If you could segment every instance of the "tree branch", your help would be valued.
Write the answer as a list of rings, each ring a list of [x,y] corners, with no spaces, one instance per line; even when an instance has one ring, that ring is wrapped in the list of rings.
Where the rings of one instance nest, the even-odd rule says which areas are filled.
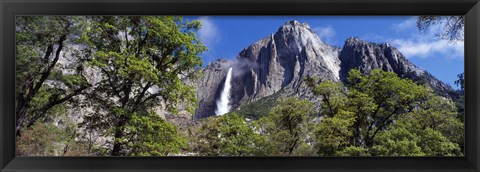
[[[120,96],[120,91],[116,89],[115,85],[113,83],[112,79],[113,79],[109,72],[107,71],[103,68],[100,69],[107,75],[107,76],[109,84],[113,91],[117,96]]]
[[[148,38],[149,32],[148,24],[146,24],[147,26],[145,37],[143,37],[143,38],[139,43],[137,49],[136,55],[137,53],[137,55],[140,54],[141,47],[143,47],[146,42],[147,38]],[[139,38],[141,35],[141,30],[139,30]]]
[[[50,74],[52,70],[58,61],[60,56],[60,52],[62,51],[64,44],[65,39],[66,41],[66,37],[68,32],[68,28],[70,25],[68,22],[64,29],[67,31],[67,32],[63,34],[57,42],[58,43],[58,47],[55,54],[55,57],[52,62],[44,72],[42,72],[42,75],[38,82],[35,85],[33,89],[34,90],[29,90],[29,92],[26,98],[27,103],[28,102],[35,96],[38,91]],[[49,51],[48,49],[47,52]]]
[[[133,104],[134,108],[133,111],[134,111],[139,107],[141,99],[143,98],[147,90],[152,86],[151,82],[147,82],[147,83],[143,89],[139,96],[137,96],[137,98],[134,105]]]
[[[31,119],[27,125],[27,127],[30,127],[49,110],[55,106],[62,103],[66,102],[66,101],[71,99],[72,97],[77,95],[81,93],[84,90],[88,88],[88,86],[83,86],[78,89],[77,89],[73,92],[65,96],[64,98],[58,99],[51,101],[41,108],[40,109],[38,113]]]
[[[370,138],[372,141],[373,139],[378,132],[381,129],[385,126],[385,122],[396,113],[399,109],[399,107],[396,107],[389,115],[380,122],[381,126],[378,126],[373,134]]]
[[[138,104],[143,104],[149,100],[153,99],[159,96],[163,96],[162,95],[159,91],[159,93],[152,94],[148,97],[146,98],[142,101],[140,101],[142,102]]]

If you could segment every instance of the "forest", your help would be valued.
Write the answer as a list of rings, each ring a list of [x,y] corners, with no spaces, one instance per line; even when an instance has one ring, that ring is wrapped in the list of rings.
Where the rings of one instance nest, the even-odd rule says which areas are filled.
[[[375,69],[368,74],[352,68],[349,72],[345,83],[326,80],[314,77],[305,77],[303,87],[312,92],[313,96],[321,100],[320,106],[307,99],[294,96],[280,96],[274,99],[265,98],[223,115],[204,118],[190,122],[188,126],[179,126],[159,114],[158,108],[175,115],[181,113],[180,108],[192,114],[198,105],[195,85],[186,84],[186,80],[195,81],[203,77],[201,54],[209,50],[196,35],[202,25],[198,20],[189,20],[176,16],[25,16],[16,18],[16,151],[18,156],[464,156],[463,94],[457,99],[440,96],[429,85],[400,77],[396,73]],[[462,88],[457,92],[463,93],[463,73],[457,82]]]

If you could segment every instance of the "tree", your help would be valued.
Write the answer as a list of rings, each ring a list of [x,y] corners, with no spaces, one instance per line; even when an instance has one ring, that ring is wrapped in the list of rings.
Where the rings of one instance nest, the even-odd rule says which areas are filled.
[[[353,134],[351,138],[354,145],[360,147],[371,147],[373,143],[374,138],[378,132],[386,127],[407,111],[411,111],[415,106],[417,102],[422,100],[429,91],[422,86],[418,86],[410,80],[399,78],[395,73],[389,72],[384,72],[378,69],[374,69],[367,75],[362,75],[359,70],[352,69],[349,73],[347,80],[349,84],[347,93],[337,94],[344,96],[342,102],[347,102],[335,109],[343,109],[344,111],[354,113],[356,118],[352,126]],[[325,92],[338,92],[339,88],[343,87],[340,82],[335,86],[331,81],[327,81],[323,84],[311,87],[315,95],[324,95]],[[323,96],[322,102],[325,104],[336,104],[331,100]],[[328,117],[335,117],[336,111]]]
[[[343,84],[339,82],[337,83],[328,80],[323,82],[320,82],[317,87],[316,79],[317,80],[316,78],[307,77],[305,80],[308,87],[312,88],[312,92],[317,96],[320,96],[322,99],[322,109],[327,110],[323,113],[330,117],[332,117],[337,113],[338,113],[339,108],[344,107],[347,100],[347,98],[346,89]]]
[[[464,142],[450,137],[449,134],[456,133],[452,135],[463,135],[461,124],[455,119],[455,115],[448,118],[454,123],[440,122],[443,117],[436,119],[432,116],[437,116],[441,114],[435,113],[430,114],[420,113],[423,115],[413,115],[412,118],[400,119],[398,123],[396,123],[386,130],[380,132],[378,137],[374,139],[376,143],[372,148],[372,155],[381,156],[462,156],[462,149],[459,144]],[[458,128],[445,134],[445,129],[436,129],[436,122],[443,123],[442,125],[448,125],[444,128]],[[426,124],[424,120],[435,122]]]
[[[463,123],[456,118],[457,114],[455,106],[451,101],[445,101],[444,98],[434,95],[429,95],[429,100],[421,103],[418,108],[397,121],[388,131],[391,133],[396,133],[401,132],[412,136],[404,139],[416,144],[416,147],[420,148],[422,154],[429,156],[443,156],[462,155],[464,139],[464,130]],[[376,141],[385,142],[386,139],[397,143],[401,137],[395,136],[386,136]],[[379,144],[377,145],[381,146],[384,144]]]
[[[260,119],[258,127],[262,134],[267,135],[267,142],[274,148],[272,154],[273,155],[299,155],[297,152],[299,148],[307,149],[307,136],[309,132],[309,119],[311,119],[310,115],[314,113],[313,103],[307,100],[301,100],[295,97],[282,97],[277,100],[278,105],[265,117]]]
[[[417,28],[421,31],[426,31],[430,29],[435,26],[439,26],[443,25],[443,29],[437,35],[442,39],[446,39],[452,42],[464,42],[464,16],[419,16],[417,20]],[[460,91],[464,92],[464,72],[457,75],[458,79],[455,82],[456,86],[460,86]],[[459,104],[463,104],[462,102]]]
[[[426,31],[430,29],[435,26],[439,26],[443,25],[443,30],[437,35],[442,39],[446,39],[452,42],[464,42],[464,16],[419,16],[417,20],[417,28],[421,31]],[[464,73],[457,74],[458,80],[454,81],[456,85],[459,86],[461,91],[464,92]]]
[[[196,149],[201,155],[214,156],[249,156],[258,155],[256,156],[266,155],[263,145],[265,144],[265,137],[254,132],[254,128],[241,117],[235,113],[229,113],[218,117],[212,117],[206,120],[206,121],[202,126],[198,134],[195,138],[197,143]]]
[[[50,16],[24,16],[16,18],[16,134],[19,136],[23,127],[30,127],[35,124],[38,120],[51,117],[52,111],[66,105],[67,102],[72,101],[91,86],[83,75],[82,60],[88,53],[78,50],[73,50],[66,44],[78,44],[77,33],[83,29],[82,21],[82,17]],[[63,66],[58,62],[69,57],[75,62],[68,66]]]
[[[457,115],[459,119],[463,122],[464,121],[465,111],[465,96],[464,98],[465,90],[465,84],[464,73],[462,73],[457,75],[458,79],[454,83],[461,88],[459,89],[461,90],[456,91],[460,93],[460,97],[455,100],[455,106],[457,107],[458,115]]]
[[[369,75],[363,75],[357,70],[351,70],[348,77],[350,92],[351,93],[350,97],[356,100],[350,102],[359,102],[350,107],[351,110],[357,113],[357,121],[354,125],[359,131],[353,136],[360,141],[356,146],[363,146],[364,143],[368,148],[372,146],[374,138],[379,131],[386,128],[389,125],[404,114],[413,110],[419,102],[426,100],[426,96],[433,91],[424,86],[415,84],[414,82],[408,79],[402,79],[392,72],[386,72],[376,69],[371,71]]]
[[[443,25],[443,29],[437,31],[439,31],[438,36],[443,39],[446,39],[453,42],[462,41],[464,40],[464,16],[460,15],[461,16],[419,16],[417,20],[417,28],[421,31],[426,31],[433,27],[434,26],[438,26]]]
[[[355,121],[355,113],[349,112],[343,110],[339,110],[334,117],[329,117],[322,120],[315,128],[313,135],[315,142],[315,147],[317,150],[318,155],[323,156],[336,156],[337,152],[346,148],[351,145],[349,139],[353,134],[352,127]]]
[[[376,144],[372,148],[372,155],[379,156],[427,156],[422,150],[422,148],[418,145],[417,141],[419,136],[415,135],[410,132],[405,128],[401,127],[397,128],[398,127],[392,127],[387,131],[381,131],[376,139]]]
[[[457,75],[458,79],[459,80],[454,81],[455,84],[460,87],[460,89],[463,93],[465,86],[465,84],[464,73],[459,74]]]
[[[313,135],[315,142],[315,146],[319,155],[381,155],[390,156],[394,155],[409,156],[417,156],[426,155],[430,156],[443,155],[458,155],[463,145],[463,124],[456,118],[457,112],[451,100],[437,96],[431,89],[426,86],[416,84],[408,79],[402,79],[392,72],[385,72],[378,69],[373,70],[368,74],[361,74],[359,70],[352,69],[347,78],[348,84],[345,86],[328,81],[316,85],[314,81],[307,81],[314,94],[322,97],[322,111],[327,111],[323,120],[315,128]]]
[[[80,146],[75,139],[77,132],[77,126],[73,121],[70,116],[64,113],[59,113],[54,121],[38,122],[31,126],[22,130],[20,136],[17,137],[17,153],[22,156],[59,156],[68,155],[85,156],[90,154],[85,148]]]
[[[136,115],[147,115],[152,113],[152,108],[160,105],[161,100],[166,103],[166,109],[174,113],[177,112],[177,104],[182,100],[188,107],[191,112],[196,103],[194,87],[182,85],[182,79],[195,79],[198,75],[202,62],[199,56],[206,49],[197,38],[195,33],[200,27],[200,23],[196,21],[185,21],[181,17],[167,16],[95,16],[88,19],[90,26],[81,38],[89,43],[91,49],[96,51],[90,62],[91,67],[101,71],[103,79],[95,85],[95,89],[88,99],[93,100],[91,105],[96,108],[95,112],[85,117],[87,124],[95,127],[114,138],[111,155],[115,156],[131,154],[127,144],[141,138],[132,138],[127,136],[127,126],[138,127],[131,124]],[[145,118],[144,120],[155,120],[155,118]]]
[[[130,123],[125,127],[127,132],[126,133],[125,138],[130,138],[127,143],[126,143],[131,150],[129,156],[164,156],[170,153],[178,153],[182,149],[186,147],[186,143],[184,138],[180,134],[177,130],[176,126],[167,122],[155,114],[141,114],[135,113],[132,117]]]
[[[21,156],[53,156],[57,154],[62,148],[57,143],[61,141],[59,136],[61,132],[55,125],[49,124],[38,123],[29,128],[21,131],[21,135],[17,139],[17,153]]]

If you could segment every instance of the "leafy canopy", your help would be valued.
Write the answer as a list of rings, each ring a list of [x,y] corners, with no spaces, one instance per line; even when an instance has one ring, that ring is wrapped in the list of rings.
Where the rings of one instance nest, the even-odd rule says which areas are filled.
[[[455,106],[451,100],[435,95],[433,91],[425,85],[419,85],[408,79],[402,79],[392,72],[387,72],[377,69],[372,70],[369,74],[363,74],[353,68],[349,73],[346,87],[341,83],[334,83],[330,81],[324,81],[319,84],[315,83],[315,79],[307,79],[307,84],[314,94],[322,98],[322,113],[324,117],[313,132],[316,150],[318,154],[327,156],[346,155],[352,156],[361,155],[390,156],[416,156],[461,155],[463,142],[463,125],[457,117],[458,113]]]

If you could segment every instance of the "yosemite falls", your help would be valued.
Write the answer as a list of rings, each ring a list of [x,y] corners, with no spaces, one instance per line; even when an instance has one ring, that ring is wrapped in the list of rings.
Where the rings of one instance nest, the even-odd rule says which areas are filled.
[[[230,67],[227,74],[225,81],[224,87],[219,100],[217,100],[217,109],[215,112],[217,116],[220,116],[229,112],[230,108],[229,103],[230,93],[231,85],[232,71],[232,67]]]

